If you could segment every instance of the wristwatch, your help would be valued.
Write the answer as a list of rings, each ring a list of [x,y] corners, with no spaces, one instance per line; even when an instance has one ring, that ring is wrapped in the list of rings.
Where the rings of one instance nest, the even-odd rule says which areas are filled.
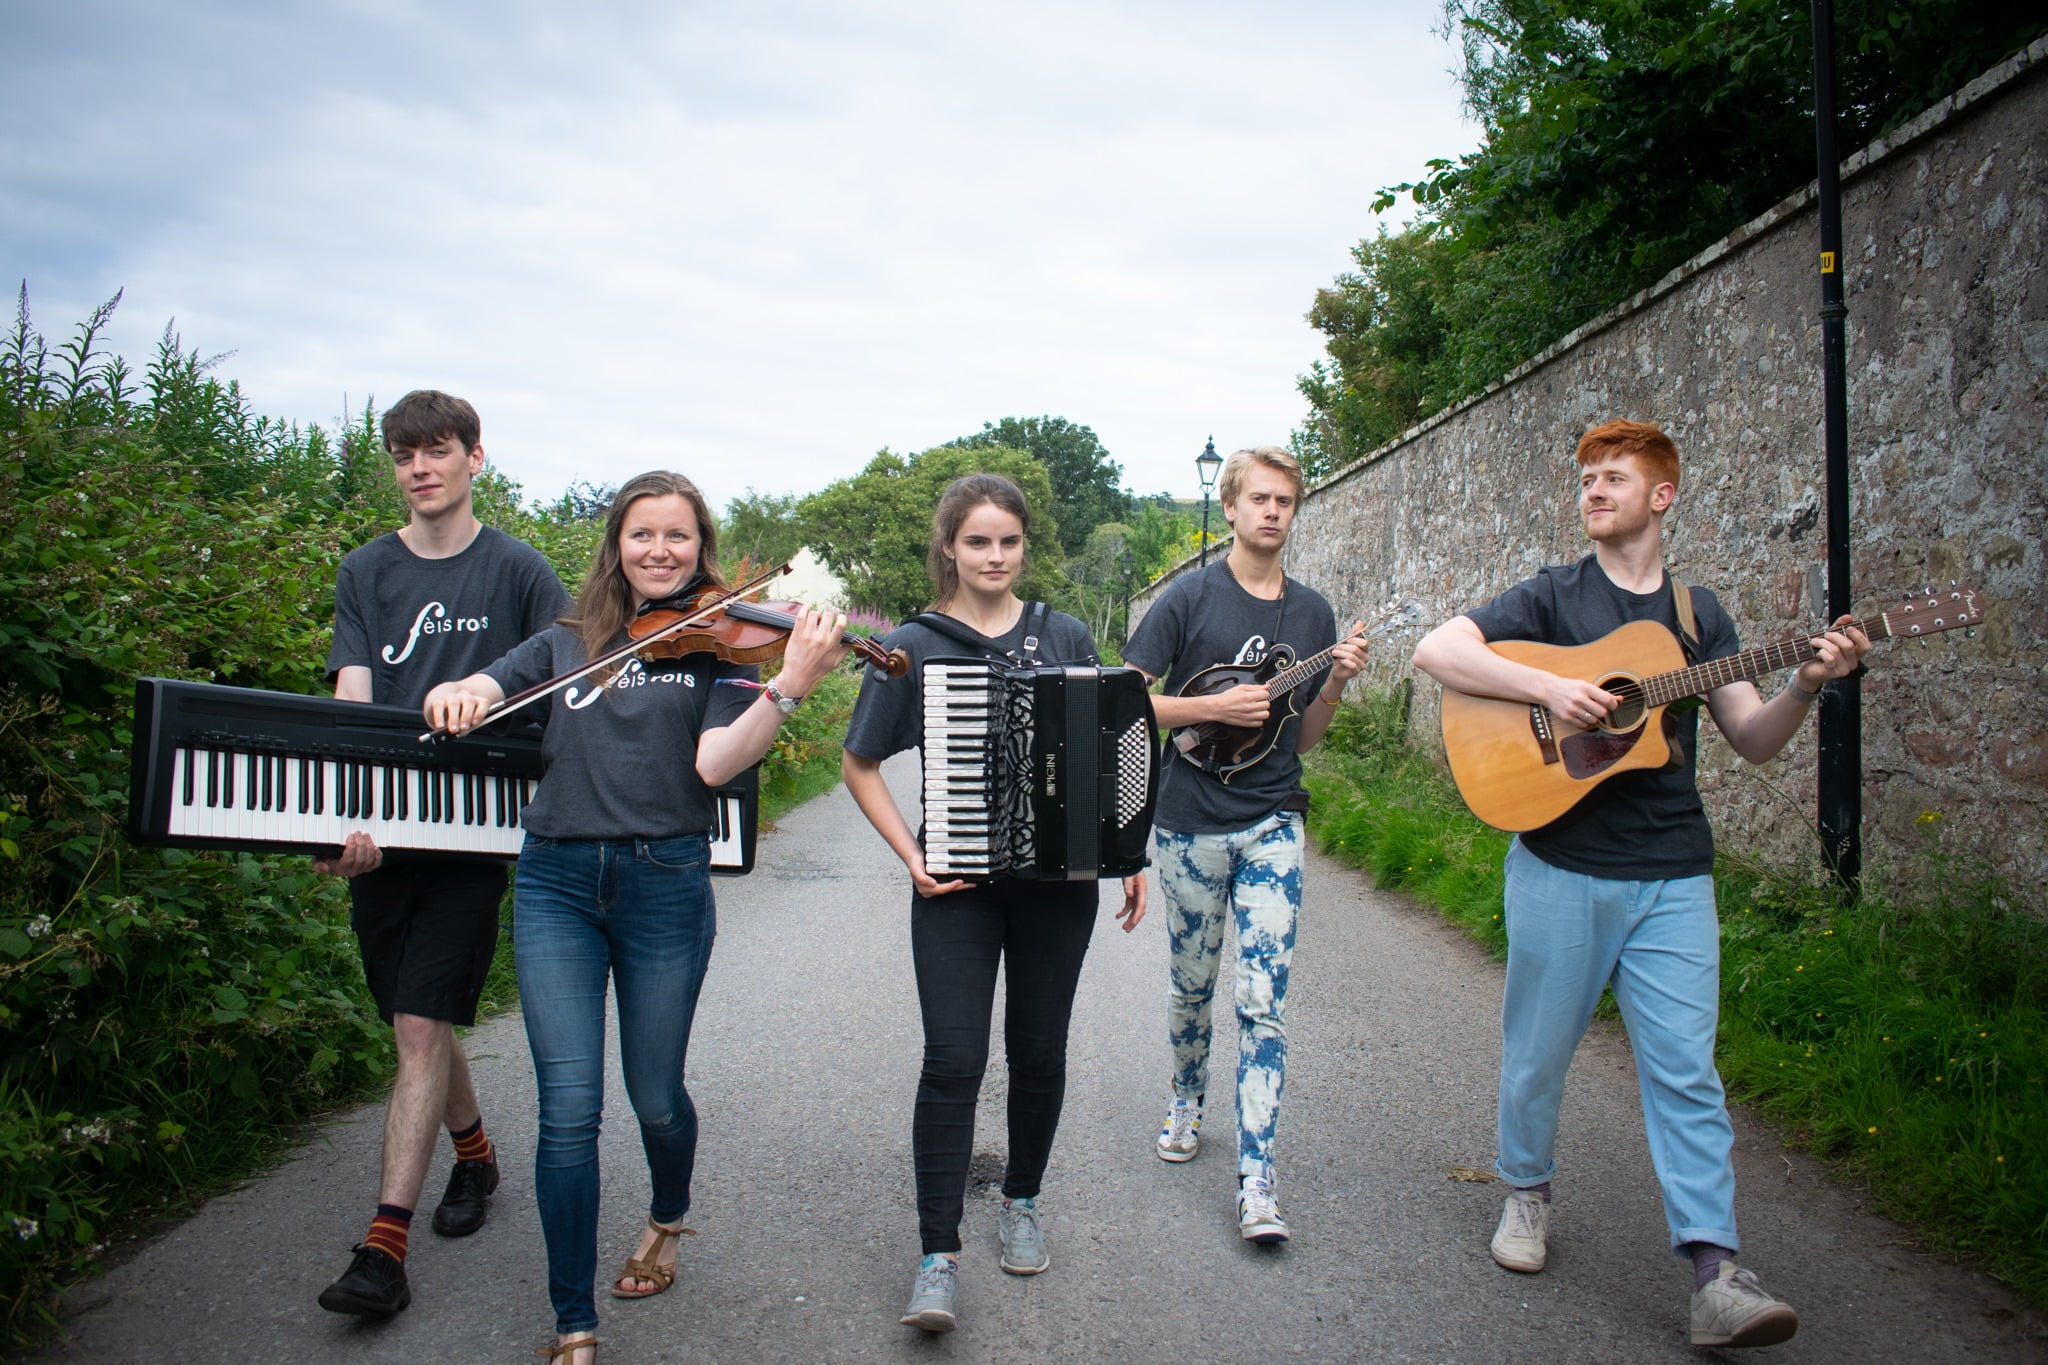
[[[792,696],[782,691],[775,680],[770,680],[764,687],[765,694],[781,714],[786,717],[794,712],[803,700],[802,696]]]

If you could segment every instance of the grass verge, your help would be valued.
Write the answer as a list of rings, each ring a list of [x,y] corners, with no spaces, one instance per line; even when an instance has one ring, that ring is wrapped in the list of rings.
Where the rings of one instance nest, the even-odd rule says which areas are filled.
[[[2048,924],[2027,913],[1995,879],[1952,862],[1941,850],[1939,814],[1927,813],[1928,847],[1896,893],[1870,892],[1846,906],[1817,877],[1722,854],[1715,875],[1722,926],[1723,995],[1717,1061],[1730,1094],[1779,1123],[1787,1139],[1870,1189],[1880,1209],[1909,1225],[1929,1248],[1977,1259],[2036,1306],[2048,1306],[2048,1162],[2033,1141],[2048,1130]],[[1499,956],[1505,952],[1500,864],[1509,838],[1472,818],[1446,774],[1408,745],[1406,687],[1341,708],[1324,743],[1310,756],[1308,783],[1316,798],[1311,828],[1324,851],[1370,872],[1376,886],[1403,891],[1436,908]]]

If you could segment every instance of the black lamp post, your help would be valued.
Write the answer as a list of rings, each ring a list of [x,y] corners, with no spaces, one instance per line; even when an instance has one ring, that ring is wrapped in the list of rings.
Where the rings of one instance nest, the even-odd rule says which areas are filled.
[[[1209,513],[1211,492],[1224,460],[1216,453],[1212,434],[1208,439],[1203,453],[1195,459],[1204,496],[1201,554],[1200,564],[1205,567],[1209,540]]]

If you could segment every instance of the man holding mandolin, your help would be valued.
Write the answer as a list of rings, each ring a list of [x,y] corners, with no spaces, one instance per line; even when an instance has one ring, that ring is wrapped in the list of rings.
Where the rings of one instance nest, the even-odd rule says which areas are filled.
[[[1704,1346],[1761,1346],[1788,1340],[1798,1328],[1795,1310],[1765,1292],[1752,1270],[1737,1267],[1731,1123],[1713,1057],[1719,998],[1719,931],[1712,884],[1713,837],[1694,783],[1697,710],[1665,716],[1672,762],[1619,772],[1592,786],[1564,813],[1517,836],[1506,859],[1505,920],[1509,943],[1498,1110],[1498,1173],[1511,1189],[1490,1249],[1505,1269],[1532,1274],[1543,1269],[1563,1079],[1604,987],[1611,985],[1635,1052],[1654,1166],[1661,1184],[1672,1247],[1692,1261],[1691,1341]],[[1551,769],[1601,761],[1569,746],[1606,728],[1627,744],[1647,699],[1636,680],[1600,673],[1614,689],[1515,660],[1516,643],[1582,648],[1641,621],[1657,621],[1681,641],[1690,664],[1728,659],[1740,650],[1735,626],[1710,592],[1675,585],[1663,569],[1661,530],[1679,483],[1679,458],[1672,439],[1651,423],[1615,419],[1586,432],[1578,445],[1579,514],[1595,551],[1575,564],[1550,567],[1428,634],[1415,651],[1415,664],[1451,692],[1513,701]],[[1805,660],[1770,702],[1740,677],[1705,691],[1706,704],[1731,748],[1753,764],[1775,757],[1802,724],[1822,686],[1857,669],[1871,641],[1845,617],[1791,657]]]
[[[1226,920],[1234,911],[1237,940],[1239,1231],[1246,1241],[1277,1246],[1289,1236],[1275,1202],[1272,1148],[1286,1069],[1285,997],[1301,895],[1304,795],[1299,755],[1323,737],[1343,687],[1366,663],[1362,622],[1339,641],[1331,607],[1320,594],[1282,573],[1281,558],[1303,490],[1300,465],[1282,448],[1264,447],[1232,453],[1222,466],[1217,491],[1235,540],[1227,557],[1170,585],[1125,646],[1125,663],[1168,685],[1154,703],[1158,724],[1173,732],[1155,818],[1155,842],[1171,947],[1168,1020],[1174,1072],[1169,1110],[1155,1147],[1162,1160],[1185,1163],[1196,1155],[1212,1038],[1212,1009]],[[1320,655],[1329,658],[1289,688],[1273,666]]]

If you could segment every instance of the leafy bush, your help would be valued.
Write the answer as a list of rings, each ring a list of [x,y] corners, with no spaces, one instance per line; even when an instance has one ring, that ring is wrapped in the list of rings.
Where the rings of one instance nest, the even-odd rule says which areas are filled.
[[[206,377],[206,365],[168,330],[138,389],[123,363],[95,348],[111,302],[53,354],[29,323],[24,295],[14,331],[0,341],[0,971],[0,1293],[9,1337],[30,1330],[53,1278],[89,1266],[115,1230],[158,1201],[245,1166],[256,1134],[377,1081],[387,1064],[387,1044],[363,995],[341,887],[305,868],[232,855],[132,849],[123,839],[133,679],[155,674],[308,692],[320,682],[332,566],[343,544],[367,532],[367,509],[336,495],[337,450],[322,437],[253,417],[238,389]]]

